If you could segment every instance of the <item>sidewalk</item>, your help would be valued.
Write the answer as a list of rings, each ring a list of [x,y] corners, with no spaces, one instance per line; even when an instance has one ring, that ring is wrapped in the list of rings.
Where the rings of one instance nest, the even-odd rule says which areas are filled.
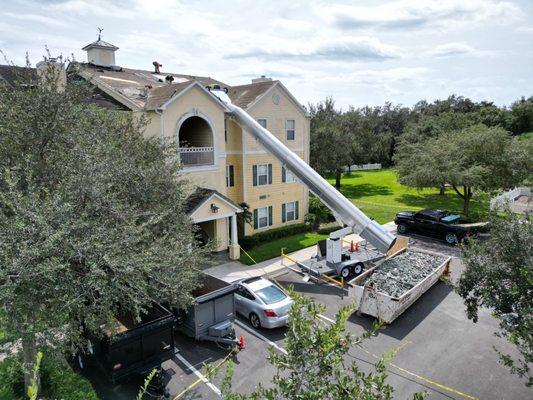
[[[285,274],[287,265],[292,265],[293,263],[279,256],[279,257],[264,261],[254,265],[247,265],[243,264],[238,261],[233,261],[205,269],[204,272],[223,280],[230,282],[240,278],[263,276],[268,276],[273,277]],[[310,258],[316,254],[316,245],[314,245],[288,254],[293,258],[297,260],[305,260]],[[345,241],[353,241],[355,244],[363,240],[359,235],[353,234],[345,237]],[[393,221],[382,225],[388,232],[396,232],[396,226]]]

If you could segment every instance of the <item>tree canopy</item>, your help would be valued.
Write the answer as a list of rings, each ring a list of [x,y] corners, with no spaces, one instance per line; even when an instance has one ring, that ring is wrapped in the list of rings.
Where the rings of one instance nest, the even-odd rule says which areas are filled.
[[[459,280],[456,290],[464,300],[468,317],[477,323],[479,307],[488,307],[499,321],[499,330],[498,335],[504,337],[516,347],[522,357],[516,360],[506,354],[500,354],[502,362],[511,368],[511,371],[525,377],[528,385],[533,385],[533,378],[530,371],[530,365],[533,361],[533,224],[531,219],[508,218],[494,220],[492,225],[491,236],[487,241],[472,241],[462,247],[462,254],[466,269]]]
[[[461,116],[453,123],[455,114],[449,114],[451,124],[434,126],[425,134],[425,138],[412,142],[409,135],[404,136],[398,146],[395,158],[400,182],[409,186],[421,188],[426,187],[438,187],[445,183],[451,184],[455,191],[463,200],[463,212],[468,215],[470,199],[476,189],[489,190],[512,187],[532,175],[533,156],[532,147],[521,143],[500,127],[490,127],[480,124],[458,129],[464,122]]]
[[[191,299],[190,292],[197,284],[197,270],[203,261],[207,249],[199,249],[183,206],[185,197],[184,184],[177,177],[177,167],[172,149],[155,139],[143,138],[143,126],[129,113],[107,111],[85,102],[90,93],[84,82],[72,81],[62,88],[55,69],[49,68],[41,78],[23,77],[13,86],[1,85],[0,90],[0,222],[0,304],[4,313],[3,328],[22,341],[25,360],[30,366],[34,358],[37,333],[43,342],[59,345],[70,343],[80,344],[83,340],[81,326],[97,334],[100,325],[120,312],[130,312],[137,317],[155,300],[166,300],[179,307],[185,307]]]

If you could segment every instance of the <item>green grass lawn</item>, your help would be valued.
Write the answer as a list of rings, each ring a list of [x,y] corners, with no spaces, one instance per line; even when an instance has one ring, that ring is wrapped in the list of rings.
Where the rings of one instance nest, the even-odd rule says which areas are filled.
[[[428,189],[420,190],[409,188],[398,183],[396,173],[392,168],[373,171],[358,171],[342,177],[341,184],[341,192],[366,214],[382,224],[394,220],[395,214],[400,211],[417,211],[425,208],[436,209],[443,209],[453,211],[462,211],[462,201],[451,188],[444,196],[439,196],[439,189]],[[280,255],[280,248],[286,248],[287,253],[316,244],[320,240],[325,239],[327,234],[303,233],[259,245],[247,251],[257,263]],[[471,212],[486,212],[488,208],[488,197],[483,194],[475,194],[470,205]],[[240,261],[248,265],[254,264],[243,252]],[[334,179],[328,179],[330,183],[334,184]]]
[[[302,233],[262,244],[246,251],[257,263],[279,256],[281,248],[285,248],[285,252],[288,253],[307,247],[314,245],[320,240],[327,238],[329,234],[322,234],[311,232]],[[255,264],[243,251],[240,258],[241,262],[248,265]]]
[[[462,201],[452,189],[447,190],[445,196],[440,196],[438,189],[426,189],[420,190],[406,187],[397,182],[397,173],[391,169],[383,169],[374,171],[362,171],[352,172],[351,176],[344,175],[341,181],[341,193],[348,198],[365,213],[382,224],[394,220],[395,214],[400,211],[414,211],[426,208],[435,209],[443,209],[453,211],[462,211]],[[470,208],[471,212],[483,212],[488,210],[488,200],[484,194],[479,194],[471,200]],[[328,179],[330,183],[334,184],[334,179]]]

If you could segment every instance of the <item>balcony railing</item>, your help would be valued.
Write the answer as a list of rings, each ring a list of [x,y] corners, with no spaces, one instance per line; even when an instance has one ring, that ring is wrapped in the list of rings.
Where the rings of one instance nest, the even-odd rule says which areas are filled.
[[[179,149],[180,156],[180,160],[183,167],[192,167],[201,166],[214,165],[214,147],[185,147]]]

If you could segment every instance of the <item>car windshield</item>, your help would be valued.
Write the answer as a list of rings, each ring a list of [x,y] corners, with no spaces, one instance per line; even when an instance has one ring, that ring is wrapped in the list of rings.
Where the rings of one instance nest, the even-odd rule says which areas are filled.
[[[288,296],[275,285],[270,285],[255,292],[261,299],[264,303],[268,304],[272,304],[283,300]]]

